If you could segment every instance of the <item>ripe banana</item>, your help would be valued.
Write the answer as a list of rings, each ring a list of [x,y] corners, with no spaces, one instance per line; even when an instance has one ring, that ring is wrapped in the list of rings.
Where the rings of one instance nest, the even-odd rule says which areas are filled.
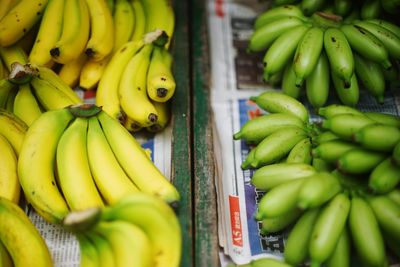
[[[398,127],[381,124],[377,123],[378,124],[373,124],[367,125],[354,134],[353,139],[363,147],[374,151],[387,152],[391,152],[394,148],[396,144],[400,141],[400,130]]]
[[[396,188],[400,181],[399,172],[400,174],[400,167],[392,163],[392,159],[389,157],[383,161],[374,168],[370,174],[368,180],[368,187],[375,193],[379,194],[383,194],[388,193]]]
[[[156,167],[154,164],[145,153],[139,143],[132,136],[118,121],[102,111],[97,115],[107,139],[118,161],[127,174],[140,190],[160,197],[169,203],[179,201],[180,196],[177,190]]]
[[[307,259],[308,255],[308,248],[312,230],[319,213],[319,208],[307,210],[301,215],[289,233],[285,246],[284,253],[284,261],[292,265],[297,266],[302,263]]]
[[[140,22],[138,20],[140,19],[136,17],[132,4],[130,0],[116,0],[113,14],[114,34],[114,43],[113,52],[117,51],[120,47],[129,41],[134,31]]]
[[[340,29],[344,34],[350,45],[353,50],[358,53],[365,58],[381,64],[385,69],[389,69],[392,65],[389,59],[389,54],[383,43],[374,35],[370,32],[356,25],[343,24]]]
[[[7,199],[17,204],[19,203],[20,195],[20,186],[18,178],[17,167],[17,156],[13,148],[9,142],[4,136],[0,134],[0,149],[2,152],[0,155],[0,197]]]
[[[259,107],[270,113],[285,113],[290,114],[296,116],[301,119],[304,123],[308,123],[309,117],[308,111],[304,105],[299,101],[291,97],[276,91],[267,91],[262,93],[258,96],[254,96],[250,97],[250,100],[254,101]]]
[[[91,117],[89,121],[87,137],[87,150],[90,169],[97,187],[102,197],[107,204],[113,204],[127,194],[138,192],[139,190],[125,173],[119,164],[104,134],[96,117]],[[107,161],[107,165],[103,163]]]
[[[348,151],[360,147],[352,142],[339,139],[334,139],[322,143],[313,148],[311,153],[314,158],[319,158],[329,163],[336,163],[339,158]]]
[[[280,113],[274,113],[262,115],[247,121],[241,128],[240,130],[233,135],[234,140],[244,139],[246,143],[257,144],[263,140],[266,137],[278,130],[288,126],[296,126],[300,128],[304,128],[305,124],[302,120],[295,116],[290,114]]]
[[[330,69],[328,60],[326,55],[323,50],[319,57],[315,67],[311,73],[310,73],[305,82],[306,94],[307,98],[311,105],[315,108],[319,108],[325,105],[327,101],[329,96],[330,80]]]
[[[17,156],[19,155],[25,134],[28,128],[25,122],[24,122],[14,114],[4,109],[0,109],[0,134],[6,138],[13,148]]]
[[[282,79],[282,83],[281,88],[282,86],[282,92],[286,95],[295,99],[299,99],[302,89],[302,85],[298,86],[296,84],[296,75],[294,71],[294,62],[290,61],[286,66],[283,73]]]
[[[16,116],[20,118],[29,126],[42,114],[42,111],[37,100],[34,95],[29,84],[24,84],[19,86],[18,92],[14,100],[13,112]]]
[[[146,22],[146,17],[142,2],[141,0],[130,0],[134,12],[135,22],[135,28],[134,26],[133,32],[130,38],[130,41],[137,41],[142,39],[144,34],[145,34]]]
[[[279,232],[287,228],[295,222],[300,216],[302,212],[299,209],[295,208],[279,216],[267,218],[262,219],[261,225],[262,227],[260,231],[262,235],[265,235]]]
[[[39,30],[32,48],[29,54],[29,62],[33,64],[40,65],[45,65],[49,63],[52,59],[50,54],[50,50],[55,44],[58,40],[62,32],[63,18],[62,14],[64,9],[65,0],[49,0],[44,12],[40,25]]]
[[[382,13],[382,9],[380,1],[374,0],[367,0],[362,3],[360,11],[360,15],[361,19],[365,20],[378,18],[380,17]]]
[[[347,113],[349,114],[339,114],[327,119],[322,122],[322,128],[329,130],[338,136],[342,138],[347,140],[351,140],[355,133],[356,133],[360,130],[365,126],[376,123],[371,119],[366,116],[361,114],[362,115]]]
[[[333,117],[334,116],[341,114],[346,114],[351,113],[349,114],[363,115],[364,113],[353,107],[345,106],[347,105],[335,104],[330,104],[330,105],[318,108],[318,114],[322,116],[327,119],[329,119]]]
[[[311,141],[309,137],[306,137],[300,141],[292,148],[287,157],[286,162],[291,163],[302,163],[311,164],[312,158],[311,152],[312,146]]]
[[[63,29],[60,38],[50,50],[53,61],[63,64],[75,59],[81,54],[83,53],[89,38],[90,22],[88,6],[87,7],[86,1],[76,0],[69,0],[65,2],[64,10],[62,14],[63,18]]]
[[[87,55],[83,53],[78,56],[78,58],[72,60],[62,65],[58,73],[59,77],[70,87],[73,88],[77,86],[78,84],[82,70],[83,66],[84,66],[86,61],[88,61]]]
[[[296,208],[297,204],[297,199],[298,193],[302,185],[309,177],[304,178],[300,178],[288,181],[274,187],[270,190],[263,196],[258,204],[258,210],[255,216],[256,219],[259,220],[266,218],[270,218],[280,216]]]
[[[49,267],[53,266],[52,257],[48,248],[43,238],[40,234],[38,230],[25,213],[18,205],[4,198],[0,198],[0,230],[0,240],[10,254],[13,262],[13,266],[38,266]]]
[[[347,37],[340,29],[336,28],[327,28],[324,33],[324,49],[329,60],[331,72],[335,74],[341,81],[343,88],[349,88],[352,84],[352,78],[354,71],[354,64],[353,53]]]
[[[163,47],[155,46],[154,47],[151,57],[147,75],[147,94],[149,98],[155,101],[160,102],[165,102],[169,100],[174,95],[176,84],[172,70],[173,57],[167,49]]]
[[[360,174],[367,173],[371,172],[374,168],[386,158],[386,154],[379,152],[372,151],[361,148],[356,148],[350,150],[346,152],[338,159],[337,164],[337,168],[343,172],[347,173],[356,174]]]
[[[0,21],[0,46],[6,47],[14,44],[26,34],[35,24],[42,16],[43,11],[47,4],[48,0],[22,0],[14,6]]]
[[[343,230],[334,250],[330,256],[326,261],[325,263],[327,267],[335,267],[339,266],[344,267],[350,267],[351,251],[351,243],[347,227],[346,226]]]
[[[89,38],[86,45],[85,52],[89,59],[95,61],[99,61],[103,59],[110,54],[113,48],[114,42],[114,34],[113,17],[111,12],[107,5],[106,1],[102,0],[85,0],[89,11],[90,21],[90,33]]]
[[[4,17],[19,1],[20,0],[3,0],[2,3],[2,5],[0,5],[0,19]]]
[[[354,246],[362,262],[368,266],[385,266],[386,258],[384,243],[379,227],[378,223],[373,211],[367,202],[362,197],[353,196],[351,200],[351,208],[349,214],[349,225]]]
[[[269,9],[257,16],[257,17],[254,24],[254,29],[256,30],[265,25],[272,22],[284,17],[296,17],[305,21],[309,19],[305,16],[304,16],[302,11],[298,6],[285,4],[285,5],[280,6],[272,8]]]
[[[69,211],[68,207],[61,193],[57,188],[54,171],[57,145],[61,136],[69,123],[73,118],[68,109],[60,109],[58,110],[48,111],[44,113],[31,125],[26,133],[18,159],[18,174],[22,188],[28,201],[41,216],[51,223],[59,223]]]
[[[298,87],[302,85],[304,81],[310,74],[314,69],[317,63],[323,48],[324,40],[324,33],[323,29],[317,26],[312,26],[314,27],[309,28],[302,38],[298,45],[294,56],[293,63],[293,69],[295,73],[296,77],[296,82],[295,82]]]
[[[12,267],[14,266],[13,261],[10,254],[2,243],[0,241],[0,263],[2,267]]]
[[[151,54],[153,50],[153,44],[143,46],[143,48],[136,53],[128,63],[122,74],[118,89],[120,98],[120,104],[122,109],[126,114],[129,117],[138,124],[143,127],[149,126],[157,121],[157,113],[147,94],[147,75]],[[132,103],[136,103],[133,106]]]
[[[74,121],[73,120],[60,138],[57,147],[57,155],[56,155],[58,179],[63,194],[71,210],[82,210],[84,209],[103,206],[103,202],[94,182],[89,165],[87,153],[87,134],[88,122],[87,118],[77,117]]]
[[[306,137],[305,131],[301,128],[294,126],[289,126],[276,131],[267,137],[256,146],[255,150],[254,159],[250,166],[257,168],[261,166],[269,164],[274,163],[286,156],[290,151],[298,142]]]
[[[0,45],[0,56],[2,60],[8,71],[9,72],[11,73],[12,69],[12,65],[15,61],[23,65],[28,63],[28,59],[26,54],[22,47],[16,44],[11,46],[5,47],[1,47]]]
[[[343,230],[346,226],[346,222],[349,214],[350,206],[350,201],[347,195],[343,193],[339,193],[326,204],[321,210],[315,223],[311,236],[309,247],[309,254],[311,261],[311,266],[319,266],[331,256],[337,244]]]
[[[122,120],[122,112],[120,106],[118,91],[118,86],[120,82],[121,77],[129,61],[143,45],[143,41],[131,41],[122,46],[115,54],[107,65],[101,78],[98,85],[96,93],[96,105],[101,107],[106,112],[111,116],[120,120]]]

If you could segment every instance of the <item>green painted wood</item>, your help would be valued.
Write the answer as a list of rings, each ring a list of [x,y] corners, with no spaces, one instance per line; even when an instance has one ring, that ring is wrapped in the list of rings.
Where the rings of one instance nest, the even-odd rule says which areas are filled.
[[[207,32],[206,1],[200,0],[193,0],[191,8],[191,29],[192,61],[191,59],[192,69],[193,105],[193,122],[192,126],[193,132],[193,155],[194,159],[193,163],[194,179],[194,207],[195,211],[194,216],[195,254],[194,258],[195,266],[214,267],[219,266],[218,249],[217,216],[217,210],[216,195],[214,177],[214,165],[212,139],[211,109],[209,100],[210,96],[208,81],[209,73],[209,66],[207,38]]]
[[[191,135],[190,124],[191,115],[190,110],[190,62],[188,28],[189,22],[188,13],[189,7],[186,1],[175,0],[174,7],[176,23],[172,46],[171,45],[174,62],[174,75],[177,85],[172,102],[171,110],[172,114],[171,121],[173,127],[172,148],[172,179],[174,184],[180,193],[181,199],[177,210],[177,214],[181,225],[182,233],[182,251],[181,266],[193,266],[193,249],[192,216],[193,212],[192,201],[193,197],[192,188]]]

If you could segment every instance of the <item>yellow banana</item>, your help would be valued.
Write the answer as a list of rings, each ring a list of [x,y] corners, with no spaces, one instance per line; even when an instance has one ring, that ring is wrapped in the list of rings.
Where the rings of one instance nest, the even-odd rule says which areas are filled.
[[[22,188],[28,201],[41,216],[51,223],[59,223],[69,211],[68,207],[61,193],[57,187],[54,170],[56,158],[56,150],[60,138],[69,123],[73,118],[68,109],[60,109],[58,110],[48,111],[42,114],[29,128],[25,136],[18,160],[18,174]]]
[[[28,127],[25,122],[24,122],[14,114],[4,109],[0,109],[0,134],[4,136],[10,143],[18,157],[20,152],[23,140]]]
[[[0,21],[0,46],[6,47],[11,45],[15,43],[27,33],[35,24],[42,16],[43,11],[47,4],[48,0],[22,0],[14,6]]]
[[[3,244],[0,241],[0,265],[3,267],[12,267],[14,266],[13,261],[10,254],[9,253]]]
[[[135,21],[135,26],[133,30],[132,34],[130,38],[131,41],[137,41],[142,39],[144,34],[145,34],[146,22],[146,18],[145,13],[142,2],[141,0],[130,0],[131,2],[134,13]]]
[[[86,60],[82,67],[79,78],[79,87],[80,87],[86,90],[91,90],[95,88],[98,84],[98,83],[101,78],[105,68],[109,61],[111,56],[109,54],[109,56],[102,60],[98,61]]]
[[[126,116],[123,123],[122,123],[127,130],[132,133],[134,133],[139,131],[144,128],[131,118]]]
[[[20,0],[2,0],[0,7],[0,20],[17,4]]]
[[[12,258],[14,266],[36,266],[51,267],[53,266],[52,257],[46,243],[38,230],[25,213],[18,205],[4,198],[0,198],[0,240],[10,254]]]
[[[22,47],[18,45],[11,45],[13,46],[5,47],[1,47],[0,45],[0,56],[4,64],[9,72],[11,72],[12,68],[12,63],[17,62],[23,65],[29,62],[26,54]]]
[[[29,126],[42,114],[42,111],[37,100],[34,95],[29,84],[25,84],[19,86],[18,92],[16,96],[14,101],[13,110],[14,114],[20,118]]]
[[[80,78],[81,72],[82,69],[88,59],[86,55],[87,54],[82,53],[79,57],[64,64],[62,66],[58,74],[59,76],[69,87],[74,88],[78,83]]]
[[[73,210],[81,210],[96,207],[102,207],[104,204],[94,182],[89,165],[87,153],[87,132],[88,122],[86,118],[77,117],[67,128],[60,138],[57,147],[57,153],[56,157],[58,178],[62,192],[69,206]]]
[[[78,0],[69,0],[65,2],[65,6],[63,12],[60,16],[63,16],[63,29],[60,38],[50,50],[53,61],[64,64],[79,57],[79,55],[83,53],[89,38],[90,22],[89,13],[86,1]]]
[[[32,48],[29,54],[29,62],[33,64],[40,65],[45,65],[49,63],[52,59],[50,54],[50,50],[55,44],[58,40],[62,32],[63,18],[62,14],[64,9],[65,0],[49,0],[41,21],[39,30]]]
[[[84,0],[86,1],[90,16],[90,36],[87,42],[85,52],[90,60],[99,61],[105,58],[112,51],[114,43],[114,30],[112,13],[108,7],[105,0]]]
[[[19,203],[20,195],[20,191],[21,191],[19,182],[18,178],[17,167],[17,156],[13,148],[9,142],[4,136],[0,134],[0,150],[2,151],[0,155],[0,196],[9,200],[17,204]]]

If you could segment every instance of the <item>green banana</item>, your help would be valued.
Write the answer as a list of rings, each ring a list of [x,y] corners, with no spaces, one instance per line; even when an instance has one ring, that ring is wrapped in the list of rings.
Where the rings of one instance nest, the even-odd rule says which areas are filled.
[[[321,144],[332,140],[336,140],[340,138],[339,137],[330,131],[324,131],[324,132],[314,137],[312,137],[312,143],[317,146]]]
[[[319,208],[316,208],[307,210],[302,214],[294,225],[289,234],[285,245],[284,254],[284,261],[292,265],[296,266],[302,263],[307,259],[308,255],[308,247],[311,235],[314,225],[319,213]]]
[[[389,54],[383,43],[374,35],[370,32],[356,25],[343,24],[340,29],[344,34],[350,45],[353,50],[358,53],[362,56],[376,62],[380,63],[385,69],[389,69],[392,65],[389,59]]]
[[[368,266],[384,266],[386,258],[384,242],[379,227],[378,223],[373,211],[367,202],[362,198],[354,195],[351,200],[351,206],[349,214],[349,226],[352,236],[353,243],[356,250],[363,263]]]
[[[341,185],[339,181],[335,176],[328,172],[317,172],[307,178],[301,186],[298,193],[297,204],[299,208],[303,209],[314,208],[322,205],[327,202],[331,199],[342,190]]]
[[[304,105],[299,101],[295,99],[280,92],[274,91],[267,91],[262,93],[258,96],[254,96],[250,97],[250,100],[254,101],[259,107],[266,111],[270,113],[286,113],[294,115],[300,118],[303,122],[307,123],[309,119],[308,111]]]
[[[394,126],[400,128],[400,117],[396,115],[386,113],[378,112],[364,112],[363,114],[374,121],[385,125]]]
[[[338,136],[342,138],[347,140],[351,140],[353,135],[365,126],[371,124],[375,123],[374,121],[363,115],[351,114],[339,114],[323,121],[322,123],[322,127],[331,131]]]
[[[272,44],[265,53],[263,58],[264,74],[264,79],[269,80],[270,76],[284,69],[285,65],[287,65],[292,58],[296,50],[296,48],[299,42],[308,28],[306,25],[298,25],[279,36]]]
[[[270,164],[276,162],[286,156],[290,151],[298,142],[306,137],[305,131],[301,128],[294,126],[289,126],[276,131],[267,137],[256,146],[255,150],[254,159],[251,164],[252,167],[257,168],[264,165]]]
[[[347,195],[343,193],[339,193],[322,208],[314,226],[311,236],[309,247],[309,251],[312,267],[318,267],[331,256],[337,244],[341,234],[346,224],[350,208],[350,201]]]
[[[342,232],[340,237],[333,252],[330,256],[326,261],[325,263],[327,267],[350,267],[351,243],[347,227],[345,227]]]
[[[326,55],[323,50],[319,57],[315,67],[311,73],[310,73],[305,82],[306,94],[308,100],[314,108],[319,108],[325,105],[327,101],[329,96],[330,80],[330,72],[329,63]]]
[[[383,161],[374,168],[370,174],[368,180],[368,185],[371,190],[375,193],[380,194],[384,194],[389,192],[396,188],[400,181],[400,167],[392,163],[391,157],[389,157]]]
[[[343,17],[345,17],[351,11],[352,7],[352,2],[354,1],[348,0],[334,0],[334,10],[335,14],[339,15]]]
[[[294,56],[293,63],[293,69],[296,76],[296,80],[295,84],[299,87],[303,84],[304,81],[310,74],[314,69],[317,63],[323,48],[324,40],[324,33],[323,29],[317,26],[313,26],[307,30],[298,45]]]
[[[327,2],[326,0],[302,0],[300,4],[299,5],[301,9],[306,16],[310,16],[311,15],[315,12],[322,9],[323,7]]]
[[[329,60],[331,72],[336,74],[336,76],[344,83],[343,87],[348,88],[351,86],[352,82],[351,80],[353,75],[354,70],[354,66],[353,53],[350,45],[347,38],[341,30],[337,28],[327,28],[324,33],[324,48],[326,53]]]
[[[291,267],[291,266],[279,260],[271,258],[263,258],[259,259],[251,261],[250,266],[253,267],[262,267],[266,266],[271,267]]]
[[[275,8],[271,8],[257,16],[257,17],[254,24],[254,29],[256,30],[260,28],[265,25],[284,17],[296,17],[303,20],[307,21],[307,17],[303,15],[302,11],[298,6],[294,5],[288,5],[286,4]]]
[[[361,148],[357,148],[350,150],[345,153],[338,159],[337,164],[337,168],[341,171],[346,173],[355,174],[362,174],[371,172],[376,166],[384,160],[387,156],[386,154],[379,152],[372,151]]]
[[[258,210],[255,216],[256,219],[259,220],[266,218],[270,218],[280,216],[296,208],[297,204],[297,196],[301,186],[308,177],[292,180],[274,187],[263,196],[258,204]]]
[[[365,21],[367,22],[376,24],[390,31],[395,34],[399,39],[400,37],[400,27],[397,25],[387,20],[375,18],[376,19],[366,19]]]
[[[254,160],[255,148],[254,148],[250,150],[245,159],[242,163],[241,166],[242,169],[245,170],[251,168],[251,164],[253,161]]]
[[[289,16],[290,17],[284,17],[273,21],[257,29],[253,33],[250,37],[248,49],[252,52],[259,52],[265,50],[281,35],[290,29],[299,25],[305,24],[302,20],[298,18]]]
[[[380,0],[366,0],[361,4],[360,15],[361,19],[365,20],[370,19],[374,19],[380,17],[380,16],[382,12],[382,8],[380,2]]]
[[[289,62],[286,66],[283,73],[282,79],[282,83],[281,88],[282,86],[282,92],[286,95],[291,97],[295,99],[297,99],[300,97],[302,86],[297,86],[296,83],[296,75],[294,71],[294,66],[293,62]]]
[[[312,150],[312,156],[315,158],[320,158],[329,163],[334,163],[344,154],[348,151],[357,148],[358,146],[354,143],[339,139],[335,139],[333,140],[327,141],[320,144],[314,148]]]
[[[330,104],[330,105],[318,108],[318,114],[328,119],[332,118],[334,116],[341,114],[346,114],[350,113],[351,114],[362,115],[363,113],[357,109],[353,107],[345,106],[347,105],[334,104]]]
[[[390,192],[385,195],[394,202],[399,206],[400,206],[400,189],[396,188],[397,189],[394,189]]]
[[[288,182],[292,180],[298,179],[310,176],[316,172],[314,168],[308,164],[302,163],[289,163],[286,162],[282,163],[278,163],[264,166],[256,170],[253,175],[250,182],[258,189],[263,190],[268,190],[273,188],[281,184]]]
[[[367,125],[354,134],[353,139],[363,147],[370,150],[384,152],[392,152],[395,146],[400,140],[400,130],[398,127],[392,126],[377,123],[373,124]]]
[[[286,162],[291,163],[300,163],[311,164],[312,159],[311,152],[312,147],[310,138],[306,137],[298,142],[292,149],[289,153],[287,157]]]
[[[326,171],[328,172],[333,170],[333,165],[320,158],[313,158],[312,163],[311,163],[314,168],[319,172]]]
[[[343,83],[341,79],[333,72],[331,73],[332,79],[336,93],[340,100],[344,105],[347,105],[353,107],[358,103],[359,99],[359,87],[356,75],[354,72],[351,80],[350,87],[346,88]]]
[[[376,101],[382,105],[384,101],[385,85],[385,79],[381,65],[375,62],[369,60],[362,57],[356,53],[354,53],[355,72],[359,81],[361,81],[364,87],[371,95],[375,97]]]
[[[273,114],[266,114],[255,118],[248,121],[242,126],[240,130],[233,135],[233,140],[244,139],[248,143],[254,144],[258,144],[260,142],[266,137],[278,130],[288,126],[296,126],[301,128],[305,128],[305,123],[297,117],[293,115],[289,114],[279,113]]]
[[[301,214],[301,212],[299,209],[295,208],[279,216],[268,218],[266,218],[262,219],[261,234],[265,234],[264,235],[272,233],[276,233],[285,229],[291,225],[298,219]]]

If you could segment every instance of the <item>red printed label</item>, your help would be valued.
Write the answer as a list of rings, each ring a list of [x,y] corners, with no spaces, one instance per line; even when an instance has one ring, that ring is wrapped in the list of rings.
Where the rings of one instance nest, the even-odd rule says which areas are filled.
[[[215,8],[217,16],[222,17],[220,18],[224,17],[223,2],[225,1],[221,0],[216,0],[215,3]]]
[[[231,231],[233,243],[236,246],[238,246],[243,247],[242,230],[240,214],[239,199],[237,196],[229,196],[230,215],[231,225]]]

